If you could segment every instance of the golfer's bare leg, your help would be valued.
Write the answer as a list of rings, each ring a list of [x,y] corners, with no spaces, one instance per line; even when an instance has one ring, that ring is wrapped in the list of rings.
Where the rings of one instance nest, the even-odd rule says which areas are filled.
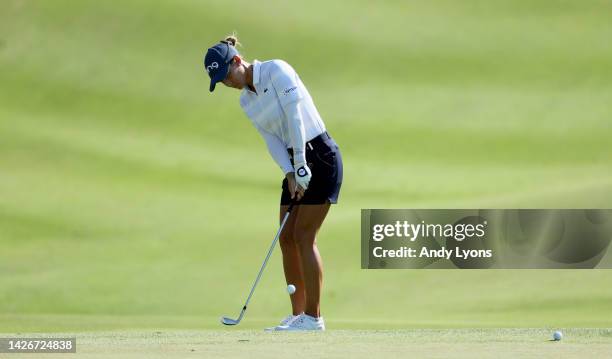
[[[304,279],[302,274],[300,253],[298,249],[297,243],[293,236],[296,218],[299,211],[299,206],[295,206],[282,232],[279,240],[283,258],[283,266],[287,284],[292,284],[296,287],[296,291],[290,298],[294,316],[304,312],[306,303]],[[282,221],[286,213],[288,206],[280,206],[280,221]]]
[[[294,238],[296,239],[301,259],[304,282],[306,289],[306,300],[305,313],[314,317],[320,317],[320,297],[323,271],[322,262],[316,242],[316,237],[321,226],[329,210],[330,204],[323,204],[321,205],[300,205],[296,220],[294,227]]]

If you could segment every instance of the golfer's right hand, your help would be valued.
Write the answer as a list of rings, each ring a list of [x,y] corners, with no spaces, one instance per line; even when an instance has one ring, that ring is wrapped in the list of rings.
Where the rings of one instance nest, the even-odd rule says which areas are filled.
[[[288,188],[291,195],[291,198],[296,200],[299,201],[303,197],[305,190],[297,184],[294,172],[289,172],[286,174],[286,178],[288,182]]]

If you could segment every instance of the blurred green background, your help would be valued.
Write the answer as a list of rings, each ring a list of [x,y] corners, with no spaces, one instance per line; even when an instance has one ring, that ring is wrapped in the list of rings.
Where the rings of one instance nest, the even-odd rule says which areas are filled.
[[[211,95],[201,61],[206,48],[235,30],[244,46],[240,50],[248,61],[281,58],[293,65],[308,88],[328,128],[341,147],[346,172],[339,205],[333,207],[318,239],[326,270],[322,312],[331,328],[612,326],[612,271],[600,270],[475,270],[360,270],[360,208],[610,208],[612,196],[612,1],[307,1],[47,1],[3,0],[0,4],[0,332],[126,328],[217,328],[220,314],[235,315],[241,307],[276,229],[282,174],[268,155],[264,143],[238,106],[239,92],[222,86]],[[274,323],[290,311],[278,251],[271,261],[248,312],[244,327],[255,328]]]

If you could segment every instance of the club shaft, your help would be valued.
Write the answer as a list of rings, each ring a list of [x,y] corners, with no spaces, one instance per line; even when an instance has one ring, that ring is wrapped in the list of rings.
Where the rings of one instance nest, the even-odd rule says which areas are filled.
[[[289,206],[278,231],[270,247],[263,263],[256,278],[248,297],[245,303],[241,313],[241,317],[242,317],[258,283],[270,257],[284,227],[290,215],[294,205],[293,203]]]

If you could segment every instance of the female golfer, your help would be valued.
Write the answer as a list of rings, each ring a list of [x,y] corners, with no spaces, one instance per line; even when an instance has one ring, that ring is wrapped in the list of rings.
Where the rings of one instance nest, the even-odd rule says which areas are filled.
[[[320,310],[320,298],[322,282],[322,263],[316,242],[316,236],[332,204],[337,203],[342,180],[342,161],[338,146],[329,135],[308,91],[293,68],[282,60],[247,63],[234,47],[239,43],[233,34],[207,50],[204,61],[207,72],[211,78],[210,91],[214,91],[216,83],[221,82],[228,87],[242,90],[239,104],[266,142],[270,154],[284,173],[280,203],[280,216],[283,217],[291,201],[297,202],[280,237],[284,271],[287,284],[295,284],[296,292],[290,296],[293,313],[281,321],[280,325],[267,329],[276,330],[325,330],[325,325]]]

